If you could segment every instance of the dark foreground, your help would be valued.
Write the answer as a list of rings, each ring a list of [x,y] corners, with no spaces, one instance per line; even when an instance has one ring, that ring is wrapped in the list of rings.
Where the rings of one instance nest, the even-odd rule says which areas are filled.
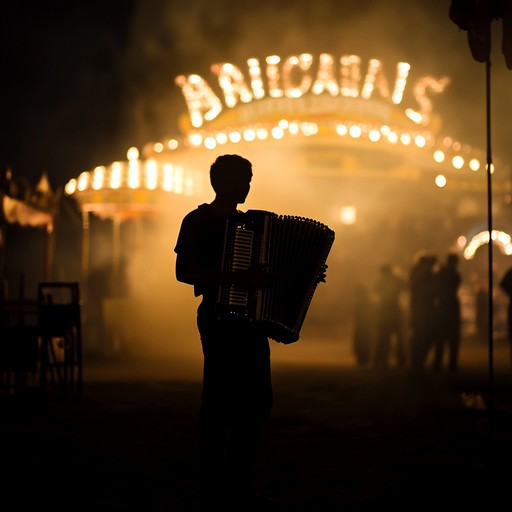
[[[373,371],[348,365],[328,364],[278,363],[274,365],[275,402],[273,416],[263,435],[259,463],[259,482],[267,493],[274,496],[283,511],[316,511],[417,510],[452,507],[456,510],[494,509],[498,503],[507,510],[512,504],[512,372],[508,364],[494,373],[491,387],[484,351],[480,352],[478,364],[462,368],[456,376],[440,375],[411,376],[406,370]],[[197,511],[196,458],[196,414],[199,401],[200,381],[177,379],[162,372],[137,372],[137,361],[111,363],[86,361],[84,398],[70,402],[57,397],[44,398],[3,396],[1,401],[0,448],[2,467],[2,510],[28,510],[34,507],[54,511]]]

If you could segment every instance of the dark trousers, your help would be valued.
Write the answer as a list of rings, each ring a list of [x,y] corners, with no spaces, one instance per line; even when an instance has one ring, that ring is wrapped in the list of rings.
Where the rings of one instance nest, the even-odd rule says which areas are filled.
[[[396,364],[400,366],[404,365],[406,361],[406,351],[401,318],[398,313],[395,312],[392,314],[383,313],[379,319],[376,350],[375,357],[375,365],[378,367],[386,367],[390,362],[391,356],[394,356]]]
[[[433,371],[439,371],[442,369],[445,352],[448,352],[448,357],[447,366],[449,371],[456,371],[458,368],[458,364],[461,334],[461,314],[460,305],[456,302],[441,305],[438,317],[438,334],[434,340],[434,344]]]
[[[270,415],[272,403],[272,391],[269,340],[245,321],[219,320],[211,307],[200,305],[197,320],[204,357],[202,400],[200,412],[200,459],[203,490],[216,492],[230,485],[236,491],[250,485],[253,475],[257,445],[261,428]]]
[[[460,345],[460,324],[457,322],[442,326],[440,334],[434,345],[433,370],[438,371],[442,370],[444,356],[447,347],[448,355],[448,362],[447,364],[449,371],[456,371],[458,368],[458,361]]]

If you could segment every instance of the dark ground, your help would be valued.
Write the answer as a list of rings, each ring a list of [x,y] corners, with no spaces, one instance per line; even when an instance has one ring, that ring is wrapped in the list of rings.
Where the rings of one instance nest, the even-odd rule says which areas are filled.
[[[282,506],[283,511],[419,510],[454,507],[457,511],[511,507],[512,422],[512,374],[507,346],[495,351],[496,368],[489,372],[487,347],[475,343],[465,346],[460,371],[455,377],[444,374],[413,376],[404,370],[375,371],[356,368],[350,360],[341,365],[336,359],[326,363],[278,360],[274,365],[275,402],[272,419],[263,434],[259,461],[259,482]],[[28,510],[34,507],[54,511],[193,511],[197,509],[196,460],[196,417],[201,383],[196,379],[188,380],[167,374],[165,361],[155,362],[154,370],[142,371],[137,361],[84,361],[84,397],[80,400],[65,401],[62,397],[6,396],[1,397],[0,451],[4,476],[1,477],[3,502],[13,503],[2,510]],[[479,397],[488,407],[479,409]]]

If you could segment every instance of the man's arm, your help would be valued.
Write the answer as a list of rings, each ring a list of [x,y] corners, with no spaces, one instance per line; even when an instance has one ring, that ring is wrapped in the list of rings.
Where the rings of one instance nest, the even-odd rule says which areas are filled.
[[[178,251],[176,259],[176,265],[175,269],[176,279],[181,282],[192,285],[215,285],[224,282],[225,277],[223,272],[206,268],[201,263],[193,254],[183,254]]]
[[[193,255],[177,253],[175,274],[178,281],[192,285],[199,285],[208,286],[226,284],[238,284],[244,286],[250,286],[260,288],[266,288],[270,286],[273,280],[271,275],[263,269],[257,269],[239,270],[232,272],[205,268]]]

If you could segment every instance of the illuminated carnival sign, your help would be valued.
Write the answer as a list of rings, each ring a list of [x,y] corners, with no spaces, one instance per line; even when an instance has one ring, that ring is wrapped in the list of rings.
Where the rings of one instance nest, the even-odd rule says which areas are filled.
[[[379,59],[364,61],[358,55],[343,55],[336,57],[324,52],[317,57],[304,53],[283,58],[273,55],[263,59],[249,58],[243,70],[231,63],[217,63],[209,66],[218,84],[215,89],[202,77],[196,74],[176,76],[175,83],[179,86],[187,104],[187,109],[180,118],[182,135],[145,145],[142,160],[136,147],[128,149],[128,162],[114,162],[109,166],[97,166],[93,171],[83,171],[77,179],[72,179],[66,184],[65,193],[79,197],[84,211],[105,211],[108,207],[135,210],[160,208],[156,196],[169,192],[185,196],[197,195],[202,182],[195,167],[187,159],[192,149],[212,150],[227,144],[271,142],[281,143],[282,139],[305,141],[308,137],[317,136],[330,141],[346,140],[348,145],[357,140],[367,144],[391,147],[402,147],[407,151],[424,150],[427,157],[425,164],[437,166],[441,172],[435,172],[435,184],[443,189],[452,178],[464,180],[464,186],[479,187],[467,174],[445,174],[453,170],[460,171],[464,169],[475,172],[483,168],[479,152],[451,137],[436,138],[439,117],[432,112],[432,96],[443,92],[450,82],[448,77],[423,76],[413,81],[411,77],[411,65],[401,61],[387,70]]]
[[[266,57],[263,63],[257,58],[248,58],[247,63],[247,71],[245,75],[240,68],[230,63],[218,63],[211,65],[210,69],[216,77],[224,99],[219,98],[207,81],[199,75],[195,74],[177,76],[174,81],[181,89],[187,105],[191,126],[196,129],[217,118],[227,106],[229,110],[241,103],[245,104],[266,99],[285,99],[296,100],[306,97],[325,97],[367,100],[379,98],[393,105],[400,105],[403,99],[411,67],[407,62],[396,63],[392,81],[387,78],[382,61],[372,58],[364,65],[360,56],[354,55],[342,55],[336,59],[332,54],[321,53],[316,60],[309,52],[282,58],[276,55]],[[431,121],[432,105],[431,94],[440,94],[451,81],[448,77],[435,78],[429,75],[418,79],[412,86],[412,95],[416,103],[415,108],[407,107],[404,111],[407,118],[418,125],[426,125]]]

